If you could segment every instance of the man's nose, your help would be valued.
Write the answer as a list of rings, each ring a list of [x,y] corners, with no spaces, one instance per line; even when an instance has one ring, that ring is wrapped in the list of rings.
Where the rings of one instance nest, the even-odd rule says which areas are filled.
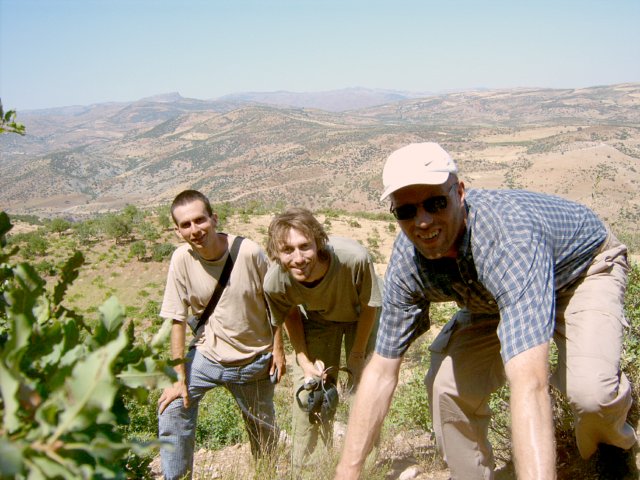
[[[304,257],[299,249],[295,249],[292,253],[292,260],[297,263],[302,261]]]
[[[421,226],[430,225],[433,221],[433,215],[428,212],[424,209],[423,205],[418,205],[416,215],[414,219],[416,226]]]

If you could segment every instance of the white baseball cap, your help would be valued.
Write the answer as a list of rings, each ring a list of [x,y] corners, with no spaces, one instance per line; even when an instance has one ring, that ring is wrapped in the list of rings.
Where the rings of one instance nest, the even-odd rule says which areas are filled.
[[[407,186],[424,184],[437,185],[445,183],[451,173],[457,174],[458,170],[456,165],[451,157],[439,144],[431,142],[412,143],[393,152],[387,159],[383,171],[383,193],[380,200],[385,199],[395,191]]]

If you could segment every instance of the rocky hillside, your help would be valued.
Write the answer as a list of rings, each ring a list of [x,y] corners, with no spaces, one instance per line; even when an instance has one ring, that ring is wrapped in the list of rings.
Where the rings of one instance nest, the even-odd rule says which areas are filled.
[[[611,223],[627,228],[636,224],[640,216],[640,83],[571,90],[528,89],[464,92],[418,98],[402,98],[380,106],[342,112],[304,108],[304,99],[281,94],[273,102],[291,101],[296,107],[266,105],[266,94],[207,101],[183,98],[176,94],[153,97],[130,103],[115,103],[18,113],[18,120],[26,125],[27,136],[5,135],[0,138],[0,207],[12,213],[77,217],[121,207],[128,203],[143,207],[168,202],[179,190],[191,186],[202,190],[217,202],[252,202],[374,212],[387,210],[379,200],[381,167],[387,155],[396,148],[412,141],[439,141],[454,153],[468,186],[483,188],[528,188],[562,195],[592,206]]]

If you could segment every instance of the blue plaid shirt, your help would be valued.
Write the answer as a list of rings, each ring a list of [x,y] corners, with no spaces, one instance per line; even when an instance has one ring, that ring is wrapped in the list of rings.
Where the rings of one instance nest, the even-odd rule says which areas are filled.
[[[588,207],[554,196],[518,190],[468,190],[466,194],[467,224],[456,259],[448,258],[429,260],[419,254],[409,239],[401,232],[395,241],[385,280],[383,306],[376,348],[377,353],[388,358],[400,358],[416,338],[430,328],[429,307],[431,302],[454,301],[477,318],[485,314],[501,316],[497,334],[501,343],[501,355],[505,363],[515,355],[550,340],[555,326],[555,293],[578,278],[590,264],[607,235],[606,226]]]

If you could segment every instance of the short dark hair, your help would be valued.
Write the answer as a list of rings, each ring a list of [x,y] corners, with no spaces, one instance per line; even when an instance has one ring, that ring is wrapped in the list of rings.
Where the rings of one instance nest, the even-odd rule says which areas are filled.
[[[175,197],[171,205],[171,215],[174,222],[177,226],[177,222],[174,214],[174,210],[178,207],[191,203],[195,201],[202,201],[205,206],[207,213],[211,216],[213,215],[213,211],[210,203],[208,198],[202,193],[196,190],[184,190]]]
[[[279,263],[279,248],[285,242],[285,238],[291,229],[295,229],[303,233],[306,237],[315,241],[318,251],[318,256],[323,260],[329,259],[329,254],[326,247],[328,242],[328,236],[323,227],[308,209],[302,208],[291,208],[283,213],[276,215],[272,220],[269,226],[267,244],[267,253],[270,259]]]

